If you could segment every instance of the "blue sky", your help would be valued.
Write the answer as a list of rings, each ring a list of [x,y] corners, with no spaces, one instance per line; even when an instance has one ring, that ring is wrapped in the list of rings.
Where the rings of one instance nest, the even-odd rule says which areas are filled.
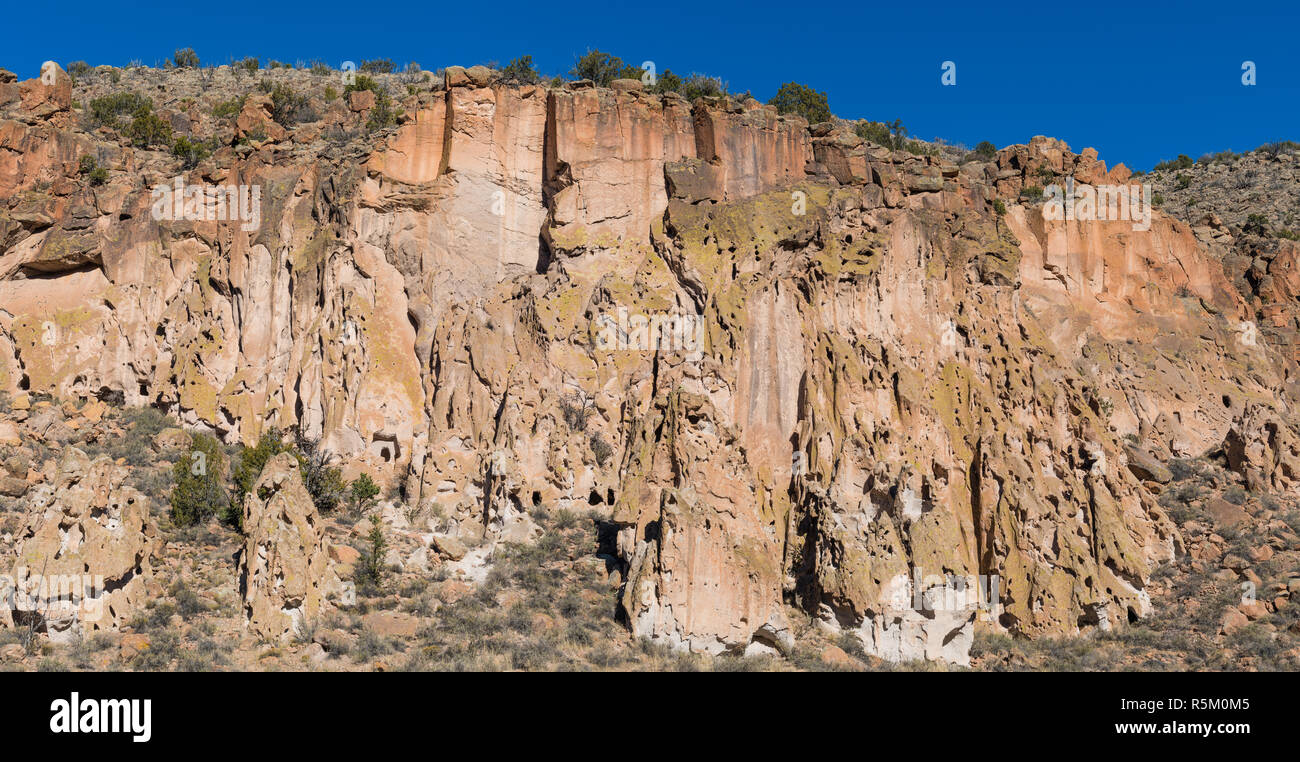
[[[798,81],[828,92],[833,112],[844,118],[901,119],[915,136],[973,144],[986,139],[1001,147],[1043,134],[1064,138],[1075,150],[1094,145],[1105,161],[1145,169],[1159,160],[1228,149],[1240,151],[1277,139],[1300,139],[1300,2],[1098,2],[1082,3],[907,2],[660,2],[632,5],[495,2],[343,3],[329,1],[228,3],[62,1],[56,5],[10,4],[3,12],[10,31],[0,51],[0,66],[33,78],[44,60],[98,64],[160,63],[179,47],[193,47],[205,63],[223,63],[250,55],[287,61],[321,59],[333,64],[379,57],[417,62],[425,69],[507,60],[528,53],[544,73],[565,73],[587,48],[605,50],[634,63],[653,59],[658,69],[719,75],[735,93],[749,90],[764,101],[785,81]],[[957,86],[940,85],[942,61],[956,62]],[[1258,85],[1242,86],[1242,62],[1255,61]]]

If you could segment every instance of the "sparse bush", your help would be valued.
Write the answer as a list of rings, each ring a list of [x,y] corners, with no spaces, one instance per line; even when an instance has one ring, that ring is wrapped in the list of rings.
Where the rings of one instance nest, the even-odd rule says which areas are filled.
[[[260,70],[260,60],[256,57],[247,57],[235,63],[234,68],[240,70],[253,74]]]
[[[192,48],[179,49],[174,52],[173,61],[174,65],[179,68],[198,68],[200,65],[200,60],[198,56]]]
[[[1152,171],[1179,170],[1187,169],[1192,167],[1195,163],[1186,155],[1180,154],[1177,159],[1159,163],[1154,166]]]
[[[93,69],[86,61],[75,61],[67,65],[66,72],[75,80],[91,72]]]
[[[593,433],[590,438],[589,443],[592,453],[595,458],[598,465],[603,467],[606,464],[613,453],[613,447],[599,433]]]
[[[995,214],[1000,217],[1005,215],[1007,212],[1007,207],[1002,199],[995,199],[993,203],[993,207]]]
[[[215,118],[227,118],[237,116],[242,109],[245,100],[245,96],[241,96],[227,101],[221,101],[215,104],[212,108],[212,113]]]
[[[997,149],[990,141],[981,141],[970,154],[986,161],[996,158]]]
[[[326,451],[320,449],[315,441],[310,440],[299,433],[295,443],[305,486],[311,496],[316,508],[323,513],[333,512],[344,498],[346,487],[339,468],[330,465],[331,457]]]
[[[576,394],[562,400],[560,404],[563,418],[565,422],[572,431],[581,432],[585,430],[589,417],[595,412],[591,400],[582,394]]]
[[[309,109],[309,101],[307,97],[295,94],[291,88],[282,83],[277,83],[270,92],[271,98],[271,115],[273,120],[284,127],[291,127],[306,115]]]
[[[383,74],[392,73],[396,67],[394,63],[391,59],[384,58],[380,59],[364,60],[359,67],[359,71],[373,74]]]

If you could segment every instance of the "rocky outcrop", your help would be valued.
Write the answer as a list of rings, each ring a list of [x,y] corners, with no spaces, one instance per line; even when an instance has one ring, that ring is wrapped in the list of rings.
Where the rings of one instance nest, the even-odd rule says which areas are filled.
[[[25,499],[29,521],[15,538],[16,556],[5,560],[8,577],[0,580],[0,626],[32,627],[47,634],[51,642],[66,643],[99,630],[117,630],[144,606],[154,571],[153,558],[159,543],[146,497],[123,482],[129,470],[104,456],[92,461],[79,448],[65,447],[54,480],[30,488]]]
[[[283,453],[268,461],[242,508],[245,543],[239,559],[240,588],[247,627],[260,638],[276,641],[301,635],[316,623],[342,591],[342,584],[330,564],[329,545],[321,530],[321,522],[310,496],[303,485],[299,464],[294,455]]]

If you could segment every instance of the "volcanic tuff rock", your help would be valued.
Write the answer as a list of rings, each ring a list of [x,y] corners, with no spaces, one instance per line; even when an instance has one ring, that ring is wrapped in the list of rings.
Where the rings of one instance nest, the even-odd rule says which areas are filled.
[[[1149,613],[1149,571],[1183,547],[1129,450],[1157,459],[1224,449],[1266,484],[1293,490],[1295,361],[1269,338],[1242,340],[1253,306],[1191,227],[1157,212],[1148,231],[1122,221],[1080,223],[1047,219],[1040,205],[1015,201],[1028,186],[1068,175],[1086,184],[1125,183],[1129,172],[1043,137],[978,162],[894,152],[861,140],[843,123],[813,126],[747,99],[684,99],[627,88],[508,86],[482,72],[448,70],[444,81],[411,85],[398,127],[360,138],[364,115],[335,102],[285,136],[234,143],[267,114],[251,97],[234,123],[215,120],[197,103],[158,104],[226,144],[189,172],[175,159],[60,124],[57,117],[10,101],[0,132],[0,368],[0,388],[164,406],[192,427],[251,444],[268,426],[299,427],[346,463],[401,488],[405,502],[440,515],[438,549],[528,539],[531,511],[591,507],[604,517],[610,556],[626,575],[618,602],[633,633],[694,651],[785,651],[798,615],[859,639],[869,654],[963,662],[977,627],[1034,636],[1122,626]],[[273,460],[245,506],[247,603],[251,627],[280,638],[329,594],[328,558],[291,458]],[[151,216],[150,188],[179,176],[187,186],[258,185],[261,221],[171,220]],[[601,342],[603,318],[687,316],[701,326],[702,345],[643,352]],[[175,73],[176,83],[203,76],[209,102],[240,86],[231,68]],[[978,577],[999,579],[993,596],[937,606]],[[86,153],[110,170],[108,183],[94,187],[75,176]],[[161,81],[160,72],[125,72],[118,89]]]
[[[281,640],[305,632],[309,624],[318,622],[327,609],[330,598],[337,598],[344,590],[330,563],[329,543],[323,534],[319,515],[303,483],[297,459],[292,454],[282,453],[268,461],[242,508],[245,543],[239,559],[239,580],[248,627],[260,637],[270,640]]]
[[[54,479],[29,489],[26,499],[28,522],[15,538],[15,556],[4,561],[4,568],[18,593],[15,599],[9,590],[0,590],[5,605],[0,607],[0,626],[28,626],[32,617],[37,618],[36,629],[46,633],[52,642],[66,642],[98,630],[115,630],[130,620],[147,598],[146,588],[153,573],[153,557],[158,548],[147,500],[140,492],[121,483],[129,470],[102,456],[92,461],[79,448],[65,448]],[[6,605],[17,602],[13,610]]]

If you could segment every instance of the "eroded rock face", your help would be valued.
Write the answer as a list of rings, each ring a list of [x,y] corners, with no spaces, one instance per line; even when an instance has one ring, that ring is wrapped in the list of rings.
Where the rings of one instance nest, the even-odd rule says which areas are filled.
[[[283,640],[304,632],[307,624],[318,621],[342,590],[342,585],[330,564],[328,540],[321,533],[321,522],[310,496],[303,485],[298,462],[291,454],[281,453],[268,461],[254,488],[246,498],[243,510],[244,548],[239,559],[239,576],[247,627],[260,637],[270,640]]]
[[[8,577],[1,586],[0,626],[28,626],[34,617],[38,631],[47,633],[51,642],[64,643],[99,630],[117,630],[143,605],[154,572],[153,559],[158,543],[146,496],[122,483],[129,470],[104,456],[92,461],[80,450],[72,447],[65,448],[54,480],[29,489],[25,499],[29,514],[28,522],[15,539],[16,555],[4,562]]]
[[[933,658],[963,662],[977,628],[1034,636],[1122,626],[1148,612],[1147,574],[1182,542],[1143,482],[1160,482],[1159,461],[1222,449],[1259,483],[1291,490],[1297,367],[1268,335],[1242,340],[1252,308],[1195,231],[1155,210],[1149,224],[1055,221],[1015,196],[1048,174],[1092,184],[1125,182],[1128,172],[1044,137],[959,166],[944,155],[919,156],[866,143],[843,124],[808,126],[751,101],[660,96],[634,88],[507,86],[485,71],[447,70],[448,86],[408,97],[402,122],[357,151],[329,150],[317,126],[225,148],[196,168],[69,129],[10,102],[0,132],[0,234],[0,388],[87,397],[106,391],[174,410],[186,425],[250,444],[266,426],[298,427],[353,468],[401,488],[405,502],[439,510],[438,552],[478,564],[493,541],[530,541],[532,510],[596,510],[608,524],[627,580],[618,600],[632,633],[697,651],[786,649],[795,615],[860,638],[866,650],[890,659]],[[278,639],[325,608],[331,582],[324,543],[292,460],[278,459],[245,509],[249,540],[242,560],[249,627]],[[141,171],[206,187],[254,184],[262,189],[259,222],[154,218],[148,189],[121,179],[93,189],[75,177],[78,158],[92,150],[114,178]],[[368,104],[334,104],[324,119],[332,129],[358,129]],[[688,327],[689,342],[652,342],[649,320]],[[1289,295],[1288,251],[1278,252],[1270,294]],[[265,103],[245,102],[243,130],[265,122]]]

